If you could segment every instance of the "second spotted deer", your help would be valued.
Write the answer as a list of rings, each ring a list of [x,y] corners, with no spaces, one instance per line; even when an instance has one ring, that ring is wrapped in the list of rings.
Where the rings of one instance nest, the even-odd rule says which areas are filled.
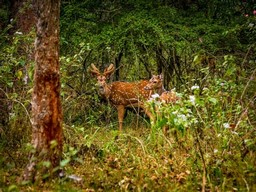
[[[148,83],[144,88],[146,90],[150,90],[152,95],[152,96],[157,95],[154,99],[158,101],[156,102],[160,102],[161,105],[155,106],[153,110],[154,110],[155,113],[153,114],[157,114],[158,117],[162,118],[163,116],[163,115],[160,111],[160,106],[171,104],[173,104],[177,102],[180,99],[174,91],[166,91],[163,85],[163,75],[161,74],[159,75],[153,75],[151,79],[150,79]],[[167,134],[168,127],[165,125],[164,127],[163,125],[163,130],[164,134]],[[151,118],[151,119],[155,120],[156,119],[155,117]]]
[[[164,103],[175,103],[179,98],[175,92],[171,91],[166,91],[163,85],[163,75],[161,74],[159,75],[153,75],[151,79],[150,79],[148,83],[144,88],[146,90],[150,90],[152,94],[158,94],[159,96],[159,100]]]

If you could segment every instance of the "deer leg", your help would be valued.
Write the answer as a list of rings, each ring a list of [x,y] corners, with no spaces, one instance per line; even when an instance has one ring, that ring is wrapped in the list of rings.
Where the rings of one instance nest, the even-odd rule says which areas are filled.
[[[164,125],[163,128],[163,132],[165,136],[168,136],[168,132],[169,128],[168,125]]]
[[[143,102],[139,101],[138,103],[138,107],[142,108],[143,109],[145,113],[150,119],[151,124],[155,123],[155,117],[151,112],[149,109]]]
[[[155,122],[155,117],[151,112],[145,105],[141,105],[141,109],[142,107],[143,109],[145,112],[145,113],[150,119],[151,124]]]
[[[123,123],[124,116],[125,112],[125,107],[122,105],[118,105],[117,107],[118,115],[119,129],[120,133],[122,131]]]
[[[150,121],[154,122],[155,118],[153,114],[147,109],[145,109],[146,116],[147,115],[150,119]]]

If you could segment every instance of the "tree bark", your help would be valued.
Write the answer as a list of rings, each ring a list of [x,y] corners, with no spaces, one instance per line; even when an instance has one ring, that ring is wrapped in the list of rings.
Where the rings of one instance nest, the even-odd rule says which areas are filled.
[[[60,0],[46,0],[42,1],[38,0],[34,0],[34,6],[37,18],[37,27],[36,31],[37,35],[35,42],[35,61],[34,86],[32,96],[32,144],[35,149],[35,152],[31,158],[24,175],[26,180],[37,179],[37,176],[43,175],[46,169],[51,176],[53,168],[57,167],[61,159],[63,141],[62,124],[62,112],[60,96],[60,80],[59,47],[59,30]],[[50,162],[50,167],[35,170],[35,166],[42,162]]]
[[[28,34],[35,26],[36,21],[36,17],[31,4],[32,0],[10,0],[10,19],[12,19],[16,21],[12,23],[14,26],[9,32],[12,34],[16,32],[17,30],[25,34]]]
[[[115,59],[115,66],[116,70],[115,75],[115,80],[118,81],[120,76],[120,63],[123,56],[123,47],[120,52],[119,52],[117,57]]]

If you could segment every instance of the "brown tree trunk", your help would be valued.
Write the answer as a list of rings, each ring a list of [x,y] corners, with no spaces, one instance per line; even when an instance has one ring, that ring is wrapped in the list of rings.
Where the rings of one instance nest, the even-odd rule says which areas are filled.
[[[120,52],[119,52],[117,57],[115,59],[115,66],[116,70],[115,75],[115,81],[118,81],[120,78],[119,79],[120,75],[120,66],[121,60],[123,56],[123,47]]]
[[[172,78],[174,69],[174,65],[170,62],[169,58],[166,59],[164,56],[162,47],[157,47],[156,51],[157,67],[158,74],[160,74],[162,73],[164,77],[164,85],[165,89],[169,90],[169,84]]]
[[[34,85],[32,97],[32,144],[35,149],[34,157],[32,157],[24,175],[26,180],[31,179],[37,179],[38,176],[42,175],[47,170],[48,174],[52,174],[52,169],[59,165],[60,160],[61,158],[63,141],[62,124],[62,114],[60,94],[59,45],[59,24],[60,4],[60,0],[51,1],[53,0],[35,0],[34,3],[36,14],[38,20],[37,25],[37,36],[35,42],[35,61],[36,63],[34,77]],[[35,170],[35,165],[43,161],[51,162],[50,167]]]

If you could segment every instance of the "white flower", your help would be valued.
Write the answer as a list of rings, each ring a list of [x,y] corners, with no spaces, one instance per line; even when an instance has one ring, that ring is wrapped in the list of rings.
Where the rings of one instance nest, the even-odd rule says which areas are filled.
[[[199,86],[197,85],[195,85],[191,87],[191,90],[199,89]]]
[[[9,113],[10,118],[11,117],[14,117],[15,115],[15,113]]]
[[[159,95],[159,94],[158,95],[157,93],[150,96],[154,99],[161,97]]]
[[[255,25],[253,23],[249,23],[248,27],[253,27]]]
[[[15,34],[20,35],[22,35],[24,33],[17,31],[16,30]]]
[[[224,122],[223,127],[227,129],[230,128],[230,124],[229,123],[225,123]]]
[[[154,99],[153,98],[149,98],[147,101],[148,103],[149,101],[149,103],[154,101]]]
[[[187,119],[187,117],[183,114],[179,114],[178,116],[182,121],[186,121]]]
[[[176,115],[177,113],[178,115],[178,111],[173,111],[172,114]]]
[[[214,149],[214,153],[217,153],[218,151],[218,149]]]
[[[149,103],[153,103],[157,104],[158,102],[158,98],[160,97],[159,94],[155,93],[157,94],[150,95],[152,96],[146,101]]]
[[[194,105],[195,105],[195,101],[196,99],[194,95],[190,95],[189,98],[190,102]]]

